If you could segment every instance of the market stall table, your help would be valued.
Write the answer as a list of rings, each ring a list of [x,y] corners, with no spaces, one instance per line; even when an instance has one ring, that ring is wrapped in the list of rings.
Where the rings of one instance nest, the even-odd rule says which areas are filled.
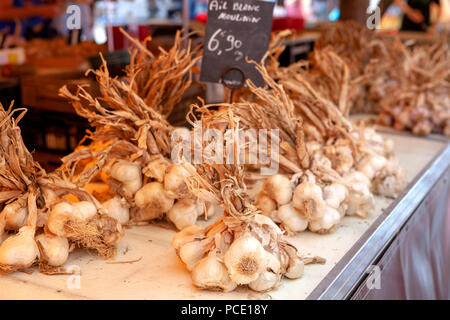
[[[445,139],[432,139],[415,137],[407,134],[383,133],[385,137],[393,139],[395,143],[395,152],[410,184],[397,200],[376,197],[376,208],[367,219],[345,217],[341,225],[331,234],[321,235],[308,232],[302,233],[290,239],[304,256],[320,256],[326,258],[326,263],[322,265],[308,265],[302,278],[295,280],[284,279],[276,290],[266,293],[257,293],[243,287],[231,293],[222,293],[199,290],[192,285],[190,274],[179,260],[171,246],[171,240],[175,232],[167,226],[163,227],[156,225],[138,226],[127,229],[126,235],[119,244],[118,253],[114,260],[104,261],[84,251],[78,251],[71,254],[66,264],[66,269],[80,271],[80,275],[45,275],[36,271],[32,274],[18,272],[5,276],[0,276],[0,299],[267,299],[348,298],[350,293],[355,291],[367,275],[367,267],[375,258],[379,257],[413,213],[416,206],[428,193],[439,178],[449,173],[450,146]],[[391,220],[395,220],[390,229],[379,229]],[[373,238],[381,232],[384,237]],[[400,205],[401,213],[395,210]],[[361,254],[368,260],[361,259]],[[367,251],[371,247],[373,252]]]

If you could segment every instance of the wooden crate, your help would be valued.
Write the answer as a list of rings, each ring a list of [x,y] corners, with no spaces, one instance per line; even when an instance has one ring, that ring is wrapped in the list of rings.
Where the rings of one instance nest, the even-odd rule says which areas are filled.
[[[78,85],[87,85],[87,91],[94,95],[97,95],[98,89],[96,82],[84,77],[84,74],[78,72],[74,73],[39,74],[29,75],[21,77],[21,92],[22,104],[26,107],[31,107],[42,110],[55,112],[70,113],[75,113],[70,103],[65,99],[59,96],[58,93],[60,88],[65,85],[73,92],[75,91]]]

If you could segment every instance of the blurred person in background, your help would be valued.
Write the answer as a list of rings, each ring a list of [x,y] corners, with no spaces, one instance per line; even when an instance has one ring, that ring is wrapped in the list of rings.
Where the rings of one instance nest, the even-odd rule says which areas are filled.
[[[0,3],[0,30],[8,28],[10,33],[15,33],[16,27],[20,29],[20,35],[28,39],[36,37],[50,38],[56,35],[56,31],[51,27],[52,19],[56,16],[60,14],[62,8],[61,5],[62,4],[61,0],[56,0],[52,1],[46,0],[2,0]]]
[[[441,17],[442,9],[440,4],[440,0],[394,0],[395,4],[403,11],[404,15],[401,28],[402,31],[418,31],[422,32],[435,33]],[[437,7],[437,16],[436,20],[432,24],[431,17],[431,6],[434,5]]]

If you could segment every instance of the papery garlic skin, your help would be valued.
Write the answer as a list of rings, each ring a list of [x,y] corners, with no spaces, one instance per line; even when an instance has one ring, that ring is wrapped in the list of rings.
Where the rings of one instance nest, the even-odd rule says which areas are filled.
[[[171,209],[174,203],[174,199],[167,196],[162,184],[158,182],[152,182],[145,185],[139,190],[136,193],[134,199],[137,206],[141,209],[140,216],[138,220],[150,220],[160,218]]]
[[[80,220],[81,221],[87,221],[91,219],[97,215],[97,209],[93,203],[86,201],[82,201],[71,204],[67,202],[61,202],[55,205],[52,209],[49,215],[47,223],[48,230],[54,234],[61,237],[65,237],[69,236],[69,235],[65,228],[67,222],[72,221]]]
[[[77,218],[83,221],[86,221],[94,217],[97,213],[97,209],[94,204],[88,201],[81,201],[72,204],[73,208],[72,215],[75,218]]]
[[[295,259],[291,259],[288,266],[287,270],[284,274],[284,276],[290,279],[297,279],[301,277],[303,275],[304,271],[304,265],[303,261],[299,258]]]
[[[263,192],[260,192],[256,197],[256,206],[262,211],[265,216],[271,217],[272,213],[277,210],[277,203],[273,199]]]
[[[180,258],[185,264],[187,269],[191,272],[194,267],[204,256],[204,250],[207,244],[203,241],[198,240],[194,240],[185,244],[181,246],[178,253]]]
[[[337,183],[332,183],[332,184],[324,187],[323,191],[324,199],[327,205],[339,211],[341,215],[341,217],[345,216],[345,212],[347,211],[347,204],[344,203],[348,196],[348,189],[344,185]]]
[[[372,180],[378,172],[382,170],[387,163],[387,159],[385,157],[376,155],[369,155],[371,156],[366,156],[361,162],[359,166],[359,171],[365,175],[368,179]]]
[[[56,267],[64,265],[68,258],[69,252],[69,243],[67,239],[62,237],[55,236],[51,236],[46,234],[40,234],[34,239],[41,244],[43,250],[44,256],[45,261],[50,265]]]
[[[294,208],[292,203],[281,206],[278,210],[278,216],[283,225],[293,232],[302,232],[306,230],[308,226],[308,220],[301,216],[301,214]]]
[[[131,198],[142,186],[142,174],[141,165],[127,161],[121,160],[112,166],[110,173],[112,178],[122,183],[122,187],[126,197]]]
[[[60,202],[54,206],[48,217],[47,226],[49,230],[54,234],[61,237],[65,237],[68,235],[66,229],[65,231],[65,226],[67,222],[73,219],[73,215],[74,207],[70,203],[64,202]]]
[[[0,264],[18,268],[26,268],[30,267],[39,256],[39,250],[37,245],[34,239],[35,232],[34,227],[27,226],[20,228],[18,233],[7,238],[0,246]]]
[[[27,206],[22,203],[23,201],[17,200],[5,206],[0,215],[4,217],[5,221],[5,230],[18,230],[25,225],[28,215],[28,211]]]
[[[130,218],[130,211],[125,199],[124,199],[117,196],[105,201],[102,205],[103,209],[107,215],[118,220],[121,224],[125,224],[129,222]]]
[[[175,234],[172,240],[172,245],[175,249],[177,253],[178,253],[180,249],[183,245],[187,243],[195,240],[199,231],[201,230],[201,227],[197,225],[192,225],[180,231]]]
[[[264,249],[259,241],[251,235],[244,235],[233,242],[225,254],[224,258],[224,262],[228,270],[231,279],[236,283],[240,285],[249,283],[256,280],[262,272],[266,270],[268,262],[268,258]]]
[[[168,168],[164,177],[164,188],[169,196],[176,199],[184,197],[189,194],[189,190],[187,185],[185,181],[191,174],[181,165],[174,164]]]
[[[167,217],[175,226],[179,231],[189,226],[194,225],[197,220],[198,215],[201,211],[197,205],[194,200],[188,199],[181,199],[175,203],[171,209],[167,212]]]
[[[323,194],[322,190],[319,186],[312,182],[308,181],[304,181],[296,187],[293,198],[293,207],[299,211],[308,220],[315,220],[321,218],[323,214],[324,207],[326,206],[325,202],[323,198]]]
[[[255,291],[260,292],[265,292],[270,290],[276,287],[279,283],[281,279],[281,276],[272,272],[268,271],[265,271],[261,273],[257,279],[248,284],[249,288]]]
[[[219,261],[214,252],[211,252],[209,255],[201,259],[195,266],[192,270],[192,274],[191,274],[194,285],[199,288],[227,292],[233,291],[237,286],[229,277],[227,269],[222,262]]]
[[[323,215],[318,219],[313,220],[309,222],[309,226],[308,226],[310,231],[318,233],[324,233],[328,232],[341,221],[341,214],[335,209],[331,207],[327,206],[326,205],[323,211]]]
[[[357,215],[362,217],[366,217],[375,206],[373,195],[370,191],[370,182],[367,177],[363,174],[359,172],[355,171],[345,176],[345,181],[349,192],[346,200],[346,204],[348,205],[346,213],[348,215]]]
[[[270,177],[264,182],[263,187],[263,191],[279,205],[283,205],[287,204],[291,201],[292,197],[292,186],[290,181],[287,177],[283,175],[278,174]]]

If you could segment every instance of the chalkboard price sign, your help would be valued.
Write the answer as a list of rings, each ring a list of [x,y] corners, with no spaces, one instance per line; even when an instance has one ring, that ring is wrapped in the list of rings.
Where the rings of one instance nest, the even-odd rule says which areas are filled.
[[[245,79],[251,79],[256,86],[264,86],[264,81],[254,65],[246,62],[246,58],[259,62],[267,51],[270,41],[274,3],[257,0],[210,0],[208,4],[208,14],[201,74],[200,81],[222,83],[230,87],[235,87]]]

